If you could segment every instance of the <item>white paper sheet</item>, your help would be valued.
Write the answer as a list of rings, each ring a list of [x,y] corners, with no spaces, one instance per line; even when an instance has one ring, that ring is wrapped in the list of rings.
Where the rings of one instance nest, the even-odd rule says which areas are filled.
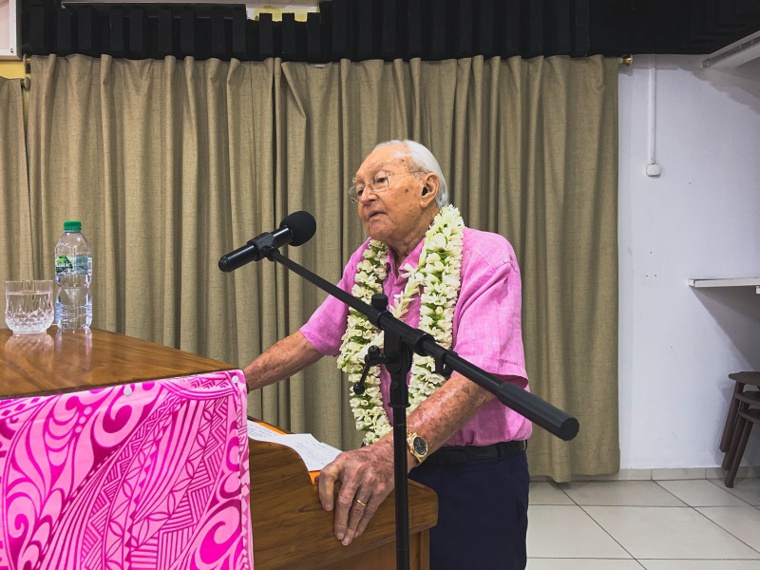
[[[295,450],[300,456],[304,462],[308,471],[318,471],[337,457],[342,451],[317,440],[310,434],[280,434],[270,428],[255,422],[248,420],[247,429],[248,437],[260,441],[265,441],[287,446]]]

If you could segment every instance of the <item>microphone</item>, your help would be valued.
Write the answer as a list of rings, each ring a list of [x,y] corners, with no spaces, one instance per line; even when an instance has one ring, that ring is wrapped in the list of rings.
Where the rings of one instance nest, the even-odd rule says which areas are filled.
[[[298,211],[287,216],[281,223],[278,229],[273,232],[266,232],[248,241],[247,244],[221,257],[218,263],[220,271],[231,272],[252,261],[257,261],[266,257],[270,250],[289,244],[299,246],[310,240],[316,232],[316,222],[313,216],[305,211]]]

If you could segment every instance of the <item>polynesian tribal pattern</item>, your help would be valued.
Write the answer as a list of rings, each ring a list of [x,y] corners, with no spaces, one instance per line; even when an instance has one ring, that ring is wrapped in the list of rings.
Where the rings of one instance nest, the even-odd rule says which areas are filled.
[[[249,499],[250,491],[245,382],[240,371],[228,371],[62,394],[0,401],[0,570],[54,570],[72,569],[93,570],[192,569],[253,570]]]

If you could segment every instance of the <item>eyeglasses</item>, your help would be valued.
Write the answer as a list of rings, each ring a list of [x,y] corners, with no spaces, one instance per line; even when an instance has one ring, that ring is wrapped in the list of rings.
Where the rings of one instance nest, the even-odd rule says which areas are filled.
[[[381,170],[375,174],[371,183],[358,182],[349,187],[348,192],[348,196],[352,203],[358,203],[365,190],[369,190],[376,194],[384,192],[390,187],[391,181],[391,177],[396,177],[423,172],[420,170],[398,173],[387,173]]]

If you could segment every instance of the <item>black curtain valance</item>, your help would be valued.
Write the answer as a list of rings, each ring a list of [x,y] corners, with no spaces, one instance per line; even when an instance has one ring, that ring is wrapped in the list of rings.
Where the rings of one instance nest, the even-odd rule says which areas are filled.
[[[294,13],[282,13],[282,21],[273,21],[271,14],[262,13],[257,20],[248,20],[244,4],[104,4],[62,3],[57,0],[22,0],[22,53],[36,55],[79,53],[95,57],[105,54],[132,59],[194,56],[198,59],[218,58],[225,60],[261,61],[271,57],[317,63],[349,59],[355,61],[374,59],[387,60],[420,58],[430,61],[476,56],[494,57],[567,55],[575,58],[598,54],[609,56],[643,53],[709,53],[760,29],[760,0],[513,0],[336,0],[319,2],[319,11],[308,14],[306,22],[296,21]]]
[[[61,4],[48,0],[29,0],[23,15],[22,45],[24,53],[36,55],[79,53],[92,56],[104,54],[127,58],[162,58],[168,55],[255,61],[277,56],[287,61],[328,62],[345,58],[357,61],[372,59],[394,60],[420,57],[426,60],[439,60],[477,55],[510,57],[564,54],[579,57],[589,55],[589,0],[336,0],[320,2],[318,12],[309,13],[306,22],[296,21],[293,13],[282,13],[282,21],[273,21],[271,14],[262,13],[257,20],[247,20],[245,5],[107,4]]]

